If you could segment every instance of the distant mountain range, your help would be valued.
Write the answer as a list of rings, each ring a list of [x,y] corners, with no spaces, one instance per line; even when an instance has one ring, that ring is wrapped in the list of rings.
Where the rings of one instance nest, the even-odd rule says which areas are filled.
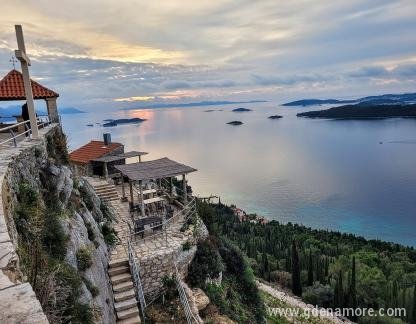
[[[407,104],[416,103],[416,93],[406,93],[404,94],[386,94],[375,96],[369,96],[356,99],[349,100],[327,99],[305,99],[284,103],[283,106],[309,106],[327,104],[355,104],[353,103],[364,105],[382,105]]]
[[[252,100],[250,101],[203,101],[199,102],[183,103],[176,103],[166,104],[162,103],[147,105],[136,106],[136,107],[123,108],[123,110],[133,110],[137,109],[156,108],[169,108],[186,107],[207,106],[227,105],[234,104],[242,104],[257,103],[268,102],[264,100]]]
[[[11,117],[21,115],[21,105],[11,105],[13,106],[4,107],[0,107],[0,117]],[[85,113],[85,112],[76,108],[72,107],[68,107],[64,108],[58,108],[59,114],[70,114]],[[46,110],[42,110],[38,109],[37,112],[38,115],[45,115],[47,114]]]

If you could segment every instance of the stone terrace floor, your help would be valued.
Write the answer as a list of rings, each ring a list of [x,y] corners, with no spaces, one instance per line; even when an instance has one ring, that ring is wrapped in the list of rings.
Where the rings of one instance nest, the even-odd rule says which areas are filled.
[[[168,225],[166,233],[162,231],[156,236],[150,235],[143,240],[138,237],[136,242],[134,237],[131,238],[139,263],[148,258],[153,258],[158,256],[172,253],[172,251],[179,250],[183,244],[192,238],[193,234],[191,230],[187,230],[186,232],[181,232],[180,230],[184,222],[183,217],[178,217],[175,222]],[[113,226],[120,240],[120,241],[113,250],[111,254],[111,260],[127,258],[127,254],[126,250],[127,246],[127,238],[129,234],[129,228],[128,223],[132,224],[129,209],[129,201],[123,203],[119,198],[118,200],[108,201],[107,203],[117,217]],[[93,187],[110,183],[102,179],[88,177],[87,180]],[[120,198],[122,195],[122,190],[121,185],[115,186]],[[176,206],[171,206],[175,208],[175,213],[179,211]],[[137,191],[134,196],[137,197]]]

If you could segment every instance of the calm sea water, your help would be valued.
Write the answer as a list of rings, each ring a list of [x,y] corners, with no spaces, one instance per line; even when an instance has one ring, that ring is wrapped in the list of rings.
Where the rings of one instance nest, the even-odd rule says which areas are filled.
[[[300,223],[315,228],[332,229],[395,242],[416,246],[416,119],[397,119],[366,121],[309,120],[297,118],[295,113],[311,109],[283,107],[269,103],[247,105],[123,111],[111,113],[93,113],[63,116],[64,127],[68,135],[70,148],[74,149],[92,139],[101,139],[104,132],[111,132],[113,141],[125,142],[126,150],[140,150],[150,152],[144,159],[154,159],[166,156],[170,158],[197,168],[197,172],[188,177],[196,195],[204,196],[215,194],[220,195],[223,202],[235,204],[248,212],[254,212],[278,221]],[[121,118],[140,117],[148,120],[138,125],[127,125],[105,128],[95,124],[106,118]],[[230,111],[240,106],[253,109],[251,112],[239,113]],[[225,122],[240,120],[245,123],[240,126],[229,126]],[[284,115],[283,119],[270,121],[267,117],[273,114]],[[209,108],[222,111],[206,112]],[[86,127],[90,123],[95,123],[94,127]]]

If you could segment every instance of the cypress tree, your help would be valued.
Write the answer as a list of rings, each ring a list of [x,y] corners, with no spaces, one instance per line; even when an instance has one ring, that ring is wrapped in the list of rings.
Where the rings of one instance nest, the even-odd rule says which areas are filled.
[[[338,276],[336,289],[337,291],[336,305],[339,307],[343,307],[344,305],[344,295],[342,277],[342,271],[340,271]]]
[[[309,251],[308,266],[308,286],[312,286],[313,284],[313,268],[312,257],[311,250]]]
[[[416,324],[416,285],[414,286],[413,295],[413,301],[412,318],[411,323],[414,324]]]
[[[302,295],[302,287],[301,283],[300,270],[299,257],[296,245],[296,243],[293,239],[292,246],[292,291],[295,295],[300,296]]]
[[[356,285],[356,261],[355,256],[353,256],[352,261],[351,279],[350,288],[350,307],[354,309],[358,308],[357,307]],[[351,319],[355,321],[357,319],[354,317]]]

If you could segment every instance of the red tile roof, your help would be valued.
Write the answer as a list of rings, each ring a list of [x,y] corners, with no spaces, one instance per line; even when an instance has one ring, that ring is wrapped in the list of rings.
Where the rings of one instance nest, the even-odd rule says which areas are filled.
[[[24,89],[24,85],[22,73],[16,70],[11,70],[0,82],[0,101],[21,100],[25,100],[26,98]],[[47,88],[32,80],[31,81],[32,85],[33,99],[41,99],[57,97],[59,96],[59,94]]]
[[[75,150],[69,154],[70,160],[77,163],[86,164],[95,159],[103,156],[113,151],[118,148],[124,146],[120,143],[111,143],[107,146],[105,146],[103,141],[92,141],[87,144]]]

